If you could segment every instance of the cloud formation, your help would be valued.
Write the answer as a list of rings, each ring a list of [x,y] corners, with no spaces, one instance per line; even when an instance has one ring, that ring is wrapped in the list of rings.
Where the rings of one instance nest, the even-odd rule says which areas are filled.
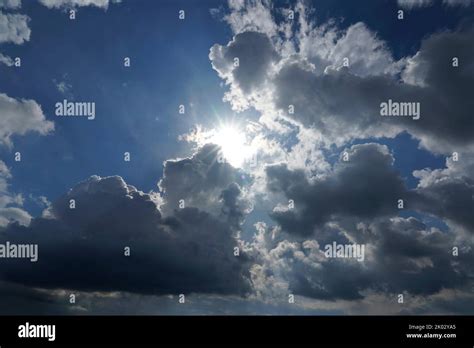
[[[122,291],[156,295],[165,294],[211,293],[243,295],[249,291],[248,270],[246,255],[234,256],[234,249],[238,244],[233,232],[227,223],[195,208],[177,209],[172,216],[162,217],[152,197],[125,183],[121,177],[93,177],[77,185],[53,204],[49,212],[50,218],[34,218],[28,227],[12,224],[3,229],[0,242],[23,243],[37,243],[39,252],[38,260],[35,264],[19,259],[8,259],[1,263],[0,274],[5,281],[36,287],[54,289],[74,289],[86,291]],[[75,209],[70,209],[70,199],[75,199]],[[130,256],[125,255],[125,247],[130,247]]]
[[[21,7],[21,0],[0,0],[0,8],[9,9],[17,9]]]
[[[20,99],[20,100],[10,97],[4,93],[0,93],[0,111],[2,114],[0,121],[0,143],[11,145],[11,136],[15,134],[23,135],[29,132],[36,132],[42,135],[45,135],[54,130],[54,126],[53,122],[46,120],[40,105],[33,100],[27,99]]]
[[[0,44],[5,43],[23,44],[25,41],[29,41],[30,37],[31,31],[28,25],[29,21],[30,20],[28,16],[20,14],[6,14],[0,11]]]
[[[310,183],[302,170],[289,171],[286,165],[276,165],[267,167],[267,184],[270,191],[283,191],[286,197],[295,201],[295,209],[274,210],[271,215],[285,231],[302,235],[309,235],[313,234],[315,227],[322,225],[338,215],[343,216],[354,216],[360,219],[371,219],[378,217],[393,215],[397,212],[397,200],[406,198],[406,191],[403,181],[392,167],[393,159],[386,147],[376,144],[366,144],[362,145],[355,145],[346,151],[348,158],[347,162],[340,160],[329,175],[323,179]]]
[[[144,193],[117,176],[91,176],[54,201],[38,219],[22,214],[21,197],[8,191],[9,169],[0,160],[0,242],[38,243],[40,260],[34,264],[17,259],[0,263],[0,278],[5,282],[4,297],[18,302],[15,291],[43,298],[42,288],[58,293],[67,288],[80,292],[93,303],[97,293],[118,297],[123,309],[139,296],[157,296],[183,294],[226,296],[269,304],[286,303],[289,294],[297,295],[301,311],[333,305],[343,312],[429,312],[428,305],[448,311],[460,312],[459,305],[471,300],[473,253],[474,161],[472,154],[474,125],[469,111],[474,109],[470,88],[474,83],[473,50],[474,29],[467,27],[451,31],[441,31],[426,37],[415,55],[395,59],[388,44],[366,24],[361,22],[340,29],[335,20],[315,25],[310,8],[298,0],[293,8],[275,8],[270,1],[229,1],[229,12],[217,11],[234,31],[230,42],[212,45],[209,55],[210,63],[227,88],[225,98],[237,112],[253,108],[262,116],[251,134],[259,156],[256,167],[235,168],[219,159],[218,145],[201,143],[190,157],[166,160],[157,192]],[[389,147],[377,143],[379,137],[394,137],[406,131],[431,152],[450,155],[458,150],[461,160],[448,159],[445,168],[415,170],[412,175],[420,182],[410,189],[395,166],[397,159]],[[0,93],[0,110],[7,110],[0,138],[9,145],[13,134],[49,134],[54,125],[45,119],[40,106],[32,100],[19,100]],[[380,103],[390,100],[421,103],[421,119],[383,118],[380,114]],[[327,257],[324,252],[325,244],[364,244],[366,252],[363,260]],[[47,8],[108,7],[109,0],[40,0]],[[413,307],[395,307],[397,294],[404,294]],[[430,5],[431,1],[401,2],[404,9]],[[252,211],[256,230],[244,230],[244,222]],[[4,7],[17,5],[0,0]],[[293,9],[295,17],[289,22],[288,16]],[[30,292],[23,287],[39,289]],[[130,256],[124,254],[129,246]]]
[[[251,19],[241,8],[227,17],[233,16],[233,27],[241,30],[227,46],[215,45],[211,48],[210,58],[213,67],[229,86],[225,99],[238,111],[253,107],[264,114],[280,115],[320,132],[325,143],[341,145],[349,140],[385,136],[392,137],[405,131],[419,139],[424,147],[436,152],[448,153],[455,148],[473,146],[473,124],[469,112],[474,106],[468,91],[474,80],[474,76],[471,62],[474,56],[471,43],[474,38],[474,29],[446,31],[432,35],[423,41],[416,55],[395,61],[385,43],[363,23],[355,23],[345,30],[340,30],[329,24],[315,26],[308,17],[308,10],[300,3],[295,7],[296,17],[294,25],[288,29],[285,22],[276,25],[281,31],[268,31],[267,19],[254,19],[260,24],[237,26],[234,22],[245,23]],[[381,117],[380,104],[389,100],[420,103],[421,116],[418,121],[408,117]],[[245,65],[247,48],[252,46],[253,60]],[[233,68],[233,58],[242,56],[244,62],[237,68]],[[249,2],[249,7],[254,6],[254,2]],[[271,14],[271,6],[266,10]]]

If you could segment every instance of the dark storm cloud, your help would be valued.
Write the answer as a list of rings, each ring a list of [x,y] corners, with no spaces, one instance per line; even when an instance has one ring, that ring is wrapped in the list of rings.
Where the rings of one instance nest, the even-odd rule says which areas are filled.
[[[469,232],[474,233],[474,179],[465,176],[459,177],[442,176],[426,185],[423,185],[417,188],[417,195],[416,208],[423,211],[430,213],[436,216],[445,218],[465,227]]]
[[[67,306],[64,298],[60,299],[43,291],[41,291],[20,285],[6,282],[0,281],[0,315],[62,315],[73,314]]]
[[[222,210],[222,214],[227,217],[228,221],[231,226],[239,226],[244,220],[246,209],[247,202],[241,199],[241,190],[238,184],[232,183],[226,189],[222,191],[221,198],[223,205]]]
[[[269,166],[266,171],[269,190],[284,193],[288,199],[293,199],[295,208],[288,210],[276,209],[271,215],[285,233],[261,249],[262,259],[268,261],[267,269],[270,275],[280,274],[288,282],[290,290],[299,295],[324,300],[356,300],[364,298],[367,292],[395,294],[406,292],[413,295],[432,295],[444,289],[468,289],[472,284],[472,265],[474,261],[471,242],[458,240],[456,234],[451,231],[447,233],[429,227],[415,218],[406,219],[398,217],[397,199],[403,199],[406,208],[454,220],[468,228],[471,222],[468,212],[472,212],[472,188],[465,182],[447,178],[436,180],[436,173],[431,173],[430,181],[426,176],[417,189],[407,190],[402,179],[393,167],[393,158],[386,147],[378,144],[353,145],[347,152],[349,161],[340,160],[326,177],[310,182],[302,170],[290,170],[284,165]],[[365,245],[367,258],[360,263],[352,259],[327,259],[323,253],[325,245],[334,242],[347,244],[358,243]],[[458,256],[453,256],[452,251],[455,246],[462,250]]]
[[[369,293],[383,293],[394,298],[396,294],[403,293],[426,296],[435,294],[444,289],[469,290],[472,285],[472,265],[474,257],[469,248],[463,248],[457,256],[453,256],[452,249],[455,244],[454,235],[431,229],[415,218],[391,218],[355,228],[350,232],[353,236],[363,235],[363,243],[366,249],[365,260],[327,258],[324,254],[324,246],[317,233],[312,239],[301,243],[283,240],[259,249],[266,261],[264,265],[269,280],[278,275],[288,282],[289,291],[294,294],[321,300],[361,300]],[[352,243],[349,239],[344,243]]]
[[[233,256],[233,248],[238,244],[228,223],[196,208],[177,209],[172,216],[162,217],[150,195],[138,191],[118,177],[93,177],[77,185],[55,203],[50,212],[55,219],[35,218],[27,228],[13,223],[0,232],[0,242],[23,243],[37,243],[39,251],[38,261],[32,264],[29,260],[13,259],[4,259],[0,265],[0,275],[5,281],[43,288],[62,288],[89,291],[124,291],[148,294],[173,294],[198,292],[242,295],[249,291],[248,266],[245,252],[239,257]],[[76,209],[69,209],[69,199],[76,199]],[[127,246],[131,248],[131,257],[124,256],[124,250]]]
[[[425,225],[415,218],[404,219],[400,218],[395,218],[390,221],[383,221],[375,223],[369,227],[374,236],[375,252],[375,268],[377,275],[377,281],[390,291],[399,293],[407,291],[413,294],[434,294],[445,288],[460,288],[472,283],[471,274],[472,270],[473,254],[468,250],[461,250],[458,256],[453,256],[453,248],[456,244],[454,233],[445,233],[438,230],[429,230]]]
[[[368,219],[395,214],[398,208],[397,203],[398,199],[406,199],[407,192],[402,179],[392,166],[393,158],[386,147],[376,144],[366,144],[362,145],[356,145],[347,151],[349,161],[345,162],[341,159],[336,165],[332,173],[322,180],[310,183],[302,170],[290,171],[285,164],[266,167],[268,189],[277,192],[283,192],[288,199],[294,200],[295,209],[283,211],[274,211],[271,216],[282,226],[285,231],[302,235],[311,235],[315,226],[321,225],[336,216],[355,216],[362,219]]]
[[[433,215],[441,219],[448,219],[464,227],[469,231],[474,231],[474,182],[462,168],[458,174],[450,169],[427,172],[421,171],[421,182],[417,188],[410,190],[406,188],[403,179],[393,166],[394,159],[385,146],[372,143],[352,146],[347,152],[349,161],[344,162],[341,157],[327,177],[310,182],[302,170],[289,170],[285,164],[271,165],[266,168],[267,186],[270,191],[283,194],[294,201],[295,208],[285,210],[275,209],[271,215],[287,233],[303,236],[312,235],[315,228],[333,220],[352,218],[364,221],[394,216],[399,213],[398,200],[403,199],[403,208]]]

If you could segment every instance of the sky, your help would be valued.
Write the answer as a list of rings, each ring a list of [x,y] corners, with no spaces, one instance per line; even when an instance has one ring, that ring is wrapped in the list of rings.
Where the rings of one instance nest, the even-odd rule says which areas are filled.
[[[473,314],[474,135],[472,86],[474,81],[474,3],[470,0],[365,0],[357,1],[173,0],[0,0],[0,314],[229,314],[325,315],[378,314]],[[2,245],[37,245],[37,260],[2,256]],[[94,116],[74,110],[70,116],[61,116],[57,106],[64,103],[94,105]],[[325,252],[331,245],[364,247],[360,257]],[[411,104],[406,115],[384,116],[383,103]]]

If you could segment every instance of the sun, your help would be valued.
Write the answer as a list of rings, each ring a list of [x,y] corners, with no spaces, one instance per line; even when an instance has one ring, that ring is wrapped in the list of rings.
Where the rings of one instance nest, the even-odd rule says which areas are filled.
[[[251,154],[251,147],[247,143],[245,132],[234,125],[225,125],[216,129],[213,136],[210,138],[211,142],[219,146],[221,150],[221,155],[223,159],[233,166],[239,168],[243,166],[246,160]]]

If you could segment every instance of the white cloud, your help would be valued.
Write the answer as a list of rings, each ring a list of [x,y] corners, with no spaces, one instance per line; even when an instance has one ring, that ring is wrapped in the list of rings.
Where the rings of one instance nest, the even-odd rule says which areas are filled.
[[[229,0],[229,6],[232,11],[223,18],[231,27],[234,33],[238,33],[251,30],[261,32],[271,36],[277,35],[278,27],[275,23],[270,10],[271,6],[271,2],[266,0],[262,1],[256,0],[251,0],[247,1],[241,0]]]
[[[269,125],[272,118],[276,124],[282,118],[308,128],[315,128],[326,145],[343,145],[346,141],[371,137],[393,137],[405,130],[421,141],[423,147],[438,153],[447,153],[460,146],[465,148],[474,142],[468,129],[470,116],[468,112],[472,99],[466,94],[473,75],[469,64],[462,64],[457,68],[459,73],[446,75],[441,67],[447,59],[452,60],[448,50],[455,50],[462,61],[469,61],[472,56],[471,42],[474,30],[435,33],[422,41],[420,51],[414,56],[395,60],[387,44],[363,23],[356,23],[345,29],[339,29],[332,20],[318,26],[310,16],[313,12],[299,1],[295,9],[297,15],[291,31],[281,35],[286,20],[275,21],[276,30],[260,30],[271,16],[261,20],[249,15],[242,5],[238,6],[239,23],[253,23],[237,29],[243,31],[236,34],[227,45],[214,45],[209,56],[213,67],[229,88],[224,97],[237,112],[252,108],[261,113],[260,123]],[[420,102],[423,116],[417,121],[399,118],[380,118],[380,103],[389,99]],[[265,6],[270,13],[277,10],[264,2],[246,1],[250,8]],[[444,116],[448,109],[457,121],[448,120]],[[234,63],[235,56],[240,59],[240,65],[236,67]],[[293,106],[296,111],[292,114],[288,113],[289,106]],[[349,66],[343,65],[345,57]],[[437,98],[443,94],[447,98]]]
[[[21,44],[30,39],[31,30],[28,26],[29,18],[28,16],[20,14],[5,14],[0,11],[0,43],[6,43],[10,42],[16,44]]]
[[[16,134],[23,135],[29,132],[38,132],[39,134],[46,135],[54,129],[54,125],[53,122],[46,120],[45,116],[42,111],[41,106],[33,100],[21,99],[20,100],[12,98],[3,93],[0,93],[0,113],[2,116],[0,119],[0,144],[11,145],[11,136]]]
[[[403,8],[408,9],[418,8],[422,7],[431,6],[432,4],[432,0],[398,0],[398,5]]]
[[[13,9],[17,9],[21,7],[21,0],[0,0],[0,8]]]
[[[12,66],[14,64],[12,59],[11,58],[11,57],[3,55],[4,54],[0,53],[0,63],[4,64],[8,66]]]
[[[10,192],[8,186],[8,182],[12,177],[10,170],[8,168],[4,162],[0,160],[0,227],[5,227],[9,222],[15,221],[22,225],[26,226],[30,223],[31,217],[27,212],[20,208],[23,204],[23,197],[18,194],[16,195]]]

